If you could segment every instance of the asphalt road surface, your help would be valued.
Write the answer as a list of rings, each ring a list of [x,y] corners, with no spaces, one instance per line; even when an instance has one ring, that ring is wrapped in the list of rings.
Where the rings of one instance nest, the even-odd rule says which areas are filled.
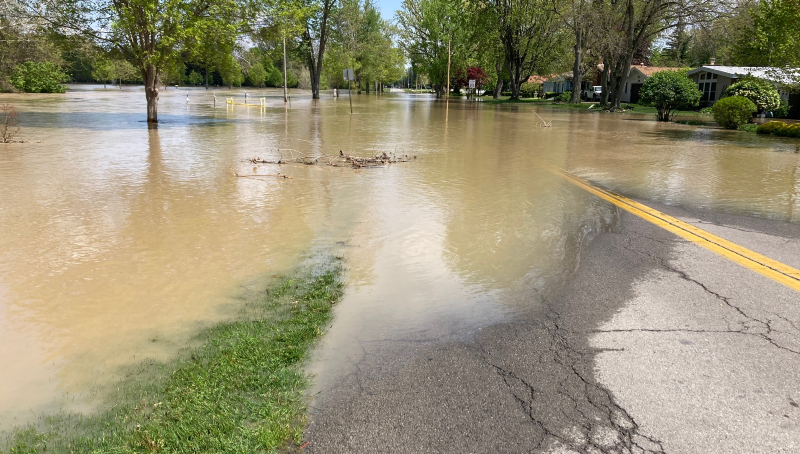
[[[490,326],[461,339],[433,343],[408,341],[405,346],[363,346],[371,351],[341,383],[316,398],[306,438],[306,452],[324,453],[413,452],[482,453],[800,453],[800,293],[633,215],[621,211],[617,229],[596,236],[582,253],[580,267],[563,287],[514,321]],[[655,209],[800,270],[800,225],[681,209],[642,202]]]

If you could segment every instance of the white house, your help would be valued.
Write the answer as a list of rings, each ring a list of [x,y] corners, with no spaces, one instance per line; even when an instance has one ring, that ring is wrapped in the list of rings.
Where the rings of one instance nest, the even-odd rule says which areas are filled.
[[[711,105],[723,96],[725,89],[745,76],[749,75],[772,82],[777,88],[782,99],[792,104],[800,104],[800,99],[797,99],[797,95],[792,95],[786,87],[791,81],[783,77],[779,69],[768,67],[741,67],[708,65],[691,70],[687,74],[698,86],[703,95],[700,105],[707,106]]]
[[[562,93],[572,90],[572,72],[565,73],[552,75],[543,82],[543,92],[548,93]]]

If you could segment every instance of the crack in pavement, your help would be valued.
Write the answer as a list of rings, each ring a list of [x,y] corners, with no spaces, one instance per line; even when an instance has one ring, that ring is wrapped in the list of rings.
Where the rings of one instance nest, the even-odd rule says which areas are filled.
[[[748,314],[741,308],[731,302],[730,298],[710,289],[707,285],[689,276],[688,273],[669,264],[665,258],[654,255],[646,251],[635,248],[630,239],[626,239],[621,245],[623,249],[648,257],[651,261],[656,263],[663,269],[675,274],[683,280],[690,282],[698,286],[705,292],[724,304],[746,320],[737,322],[743,327],[739,329],[720,330],[717,332],[734,333],[758,337],[766,341],[774,347],[796,354],[800,354],[800,350],[793,349],[781,344],[770,336],[774,332],[778,333],[789,334],[773,328],[771,320],[762,320]],[[797,328],[792,322],[777,314],[773,314],[792,325],[796,330]],[[637,235],[643,237],[643,235]]]
[[[568,449],[574,452],[609,454],[665,454],[661,441],[641,433],[640,426],[626,410],[616,403],[611,392],[595,381],[592,367],[595,350],[575,348],[570,340],[572,336],[579,342],[585,335],[574,333],[561,326],[561,315],[548,305],[549,313],[541,323],[515,322],[514,327],[524,327],[527,331],[523,334],[544,341],[546,345],[539,349],[535,364],[527,364],[533,371],[516,370],[519,361],[511,361],[512,366],[506,365],[503,359],[492,353],[492,349],[476,340],[476,344],[484,361],[494,369],[528,418],[539,428],[541,435],[533,447],[535,453],[555,449]],[[519,333],[514,333],[513,338],[521,338]]]

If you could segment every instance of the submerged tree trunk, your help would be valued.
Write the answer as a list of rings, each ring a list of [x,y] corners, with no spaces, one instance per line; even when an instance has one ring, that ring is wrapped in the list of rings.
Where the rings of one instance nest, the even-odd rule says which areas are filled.
[[[323,59],[328,35],[327,22],[336,0],[324,0],[322,6],[320,26],[316,53],[314,47],[314,40],[312,39],[311,32],[307,24],[304,36],[309,52],[308,56],[309,62],[310,81],[312,93],[312,99],[320,99],[320,79],[323,66]]]
[[[145,91],[147,103],[147,122],[150,124],[156,124],[158,121],[157,108],[159,93],[159,75],[158,70],[153,64],[147,64],[142,71],[143,78],[145,87]]]

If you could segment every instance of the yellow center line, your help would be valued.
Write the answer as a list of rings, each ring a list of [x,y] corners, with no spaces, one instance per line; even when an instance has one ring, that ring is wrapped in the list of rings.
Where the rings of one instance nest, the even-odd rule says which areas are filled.
[[[583,189],[631,213],[681,237],[708,249],[740,265],[750,269],[786,286],[800,292],[800,270],[796,269],[715,235],[618,194],[597,187],[583,179],[572,174],[562,169],[551,167],[550,171]]]

